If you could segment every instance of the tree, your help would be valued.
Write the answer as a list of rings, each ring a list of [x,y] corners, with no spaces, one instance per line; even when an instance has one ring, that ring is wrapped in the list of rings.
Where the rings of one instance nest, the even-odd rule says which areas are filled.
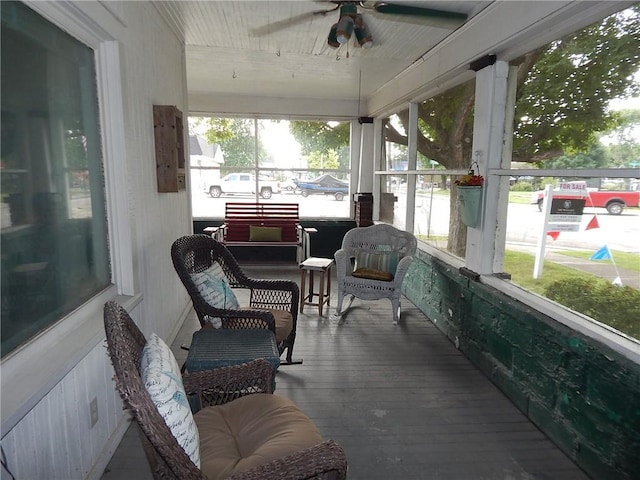
[[[348,169],[349,165],[349,152],[350,124],[347,122],[320,122],[292,121],[289,125],[289,129],[291,133],[301,146],[301,153],[309,157],[309,168],[318,168],[311,166],[311,158],[315,151],[315,155],[325,154],[332,149],[339,159],[336,166],[330,168],[337,168]]]
[[[607,166],[607,157],[605,147],[596,142],[588,151],[582,151],[569,155],[561,155],[541,162],[544,169],[568,169],[589,168],[594,169],[599,168],[603,168]]]
[[[595,142],[598,132],[609,131],[622,123],[621,117],[608,109],[609,100],[640,95],[640,84],[633,78],[640,67],[640,7],[637,5],[609,17],[596,24],[529,52],[511,63],[517,66],[517,92],[512,161],[535,163],[569,153],[588,151]],[[467,169],[472,159],[473,111],[475,99],[475,80],[471,80],[421,103],[418,109],[418,152],[448,169]],[[464,256],[466,244],[466,227],[459,221],[458,202],[451,201],[450,226],[447,249],[457,255]],[[385,140],[407,146],[408,109],[397,114],[401,129],[394,127],[395,122],[387,121],[384,127]]]
[[[308,167],[311,168],[324,170],[325,169],[338,169],[338,154],[334,149],[330,149],[324,152],[316,151],[311,152],[308,158]]]
[[[607,159],[607,166],[614,168],[635,168],[640,167],[640,144],[637,137],[640,133],[640,110],[622,110],[617,113],[622,120],[622,126],[609,133],[605,137],[601,138],[601,142],[608,146],[605,152]]]
[[[204,136],[207,141],[212,144],[218,143],[224,156],[224,162],[223,175],[236,170],[232,167],[256,168],[255,150],[256,146],[254,130],[255,123],[253,119],[205,118],[190,120],[190,127],[192,131],[198,128],[205,129]],[[258,158],[267,159],[268,155],[258,136]]]

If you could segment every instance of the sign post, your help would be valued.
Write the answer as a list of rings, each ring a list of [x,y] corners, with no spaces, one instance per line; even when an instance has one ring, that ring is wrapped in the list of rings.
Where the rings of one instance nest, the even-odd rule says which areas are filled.
[[[584,180],[575,182],[562,182],[558,189],[552,189],[552,185],[547,185],[544,192],[542,229],[538,241],[534,266],[533,278],[538,279],[542,275],[547,232],[575,232],[579,231],[588,192]]]

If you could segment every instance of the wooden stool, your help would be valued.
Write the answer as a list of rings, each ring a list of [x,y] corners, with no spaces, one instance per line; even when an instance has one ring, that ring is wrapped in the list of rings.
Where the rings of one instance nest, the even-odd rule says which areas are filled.
[[[301,270],[301,286],[300,313],[303,313],[304,305],[309,305],[318,306],[320,316],[322,316],[323,306],[326,303],[329,307],[330,303],[331,279],[331,268],[334,264],[334,260],[329,258],[309,257],[299,265]],[[320,287],[317,294],[314,290],[314,271],[320,272]],[[308,294],[306,290],[306,283],[307,271],[309,274],[309,283]],[[316,295],[318,298],[318,302],[312,301]]]

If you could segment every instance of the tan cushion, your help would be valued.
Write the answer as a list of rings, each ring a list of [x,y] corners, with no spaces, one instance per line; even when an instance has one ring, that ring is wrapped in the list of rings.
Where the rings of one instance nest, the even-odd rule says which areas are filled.
[[[288,337],[291,332],[293,328],[293,318],[291,313],[285,310],[277,309],[263,309],[270,312],[274,315],[276,330],[276,342],[279,343],[283,341]],[[255,309],[249,306],[245,306],[240,308],[242,310],[262,310],[260,309]]]
[[[394,277],[391,273],[375,269],[369,268],[358,268],[352,272],[352,276],[356,277],[369,279],[383,281],[392,281]]]
[[[292,401],[279,395],[265,394],[252,394],[224,405],[206,408],[198,412],[194,417],[200,436],[201,471],[211,480],[223,479],[298,451],[321,443],[323,439],[316,426]]]

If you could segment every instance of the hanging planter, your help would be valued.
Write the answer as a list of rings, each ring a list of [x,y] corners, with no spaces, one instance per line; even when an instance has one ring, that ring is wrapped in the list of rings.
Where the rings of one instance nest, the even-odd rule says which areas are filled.
[[[460,213],[462,222],[467,226],[472,228],[477,226],[481,209],[482,197],[484,178],[480,175],[476,175],[472,167],[470,168],[469,173],[454,182],[457,187],[457,196],[460,206]]]

